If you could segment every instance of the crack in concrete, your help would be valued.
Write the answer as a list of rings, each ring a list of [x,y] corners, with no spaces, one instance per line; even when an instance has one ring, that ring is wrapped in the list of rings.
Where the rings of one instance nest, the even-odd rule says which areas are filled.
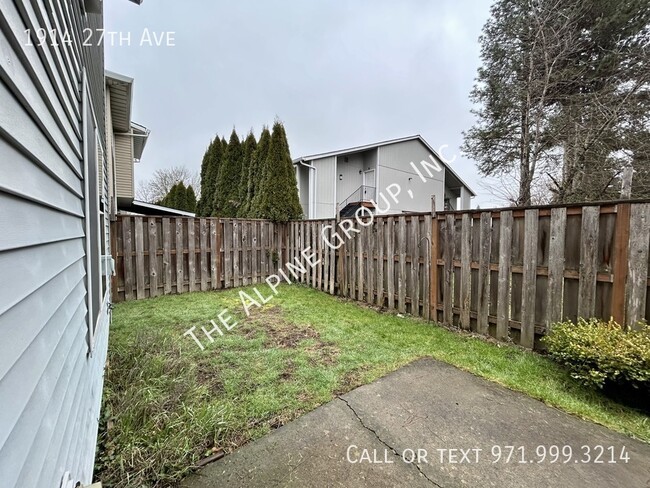
[[[362,426],[364,428],[373,434],[379,442],[385,446],[390,449],[393,454],[401,459],[405,463],[414,465],[421,475],[428,481],[435,486],[439,488],[444,488],[434,481],[425,474],[418,463],[414,462],[408,463],[403,456],[398,453],[396,449],[391,446],[381,438],[375,430],[366,425],[356,411],[348,401],[342,397],[339,396],[338,399],[345,403],[355,416],[359,422]]]

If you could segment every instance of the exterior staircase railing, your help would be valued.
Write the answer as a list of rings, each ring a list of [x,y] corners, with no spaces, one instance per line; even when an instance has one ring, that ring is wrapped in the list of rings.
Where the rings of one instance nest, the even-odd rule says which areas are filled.
[[[349,204],[354,203],[359,203],[372,201],[376,201],[376,187],[366,185],[362,185],[357,189],[341,203],[337,207],[337,214],[342,210]]]

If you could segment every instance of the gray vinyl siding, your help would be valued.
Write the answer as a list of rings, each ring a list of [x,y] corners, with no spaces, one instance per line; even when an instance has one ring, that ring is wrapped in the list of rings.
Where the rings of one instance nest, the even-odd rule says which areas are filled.
[[[337,173],[336,178],[342,177],[337,182],[337,202],[341,203],[353,194],[362,184],[363,177],[360,173],[364,167],[364,159],[362,154],[358,153],[338,157],[337,166]],[[317,185],[323,185],[320,179]],[[349,159],[346,162],[345,158]]]
[[[125,135],[115,135],[114,139],[115,151],[116,182],[117,186],[116,190],[118,198],[134,198],[134,184],[133,142],[132,137]]]
[[[336,204],[335,197],[337,177],[336,172],[336,157],[330,157],[313,161],[316,168],[316,177],[319,184],[315,186],[315,206],[313,218],[319,219],[324,218],[331,218],[336,215]]]
[[[84,182],[82,85],[85,66],[101,140],[104,134],[104,61],[101,47],[81,47],[84,27],[102,27],[102,15],[82,14],[79,1],[52,0],[45,2],[0,0],[0,277],[0,384],[0,474],[2,487],[59,487],[65,473],[70,472],[73,482],[91,483],[101,397],[103,370],[106,358],[109,314],[105,306],[101,309],[92,354],[89,348],[89,302],[85,230],[87,218],[97,221],[98,215],[85,215]],[[25,30],[39,28],[69,32],[75,44],[28,46]],[[106,185],[106,173],[103,169],[101,182]],[[89,184],[98,185],[98,179],[93,177]]]
[[[378,160],[378,191],[384,191],[390,185],[395,183],[399,184],[402,192],[398,199],[398,203],[391,205],[391,213],[397,213],[411,211],[422,212],[431,210],[430,198],[434,194],[436,198],[436,210],[441,211],[444,206],[444,169],[440,172],[432,171],[433,175],[429,177],[425,171],[421,171],[426,179],[424,183],[409,163],[413,162],[419,167],[422,160],[430,162],[430,152],[427,147],[418,140],[410,140],[379,147]],[[407,193],[410,189],[413,195],[412,200]]]

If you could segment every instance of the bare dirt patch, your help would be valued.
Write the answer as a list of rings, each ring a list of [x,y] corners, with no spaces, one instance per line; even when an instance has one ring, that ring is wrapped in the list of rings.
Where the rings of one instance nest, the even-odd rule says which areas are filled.
[[[244,336],[251,339],[258,336],[260,332],[265,334],[264,348],[294,349],[299,347],[302,341],[311,342],[303,349],[314,363],[329,365],[334,364],[339,353],[338,348],[332,343],[322,340],[318,331],[310,327],[289,322],[284,317],[282,309],[277,307],[267,307],[252,316],[250,320],[242,329]]]
[[[340,382],[339,387],[334,391],[335,396],[339,396],[344,394],[364,384],[363,376],[371,367],[366,366],[350,371],[346,372]]]

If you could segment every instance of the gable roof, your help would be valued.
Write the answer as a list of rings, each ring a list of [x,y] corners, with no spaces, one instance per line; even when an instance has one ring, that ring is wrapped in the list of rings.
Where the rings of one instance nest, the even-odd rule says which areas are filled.
[[[300,157],[293,160],[294,165],[302,162],[325,158],[345,154],[360,152],[384,146],[410,141],[417,140],[423,144],[439,161],[452,176],[463,186],[468,189],[472,196],[477,195],[443,159],[420,134],[410,136],[401,138],[387,140],[371,144],[353,147],[334,151],[314,154]]]
[[[151,130],[140,124],[135,123],[131,119],[133,92],[133,78],[107,70],[105,70],[106,89],[110,92],[110,109],[113,128],[114,133],[130,135],[133,139],[134,161],[140,161]]]

